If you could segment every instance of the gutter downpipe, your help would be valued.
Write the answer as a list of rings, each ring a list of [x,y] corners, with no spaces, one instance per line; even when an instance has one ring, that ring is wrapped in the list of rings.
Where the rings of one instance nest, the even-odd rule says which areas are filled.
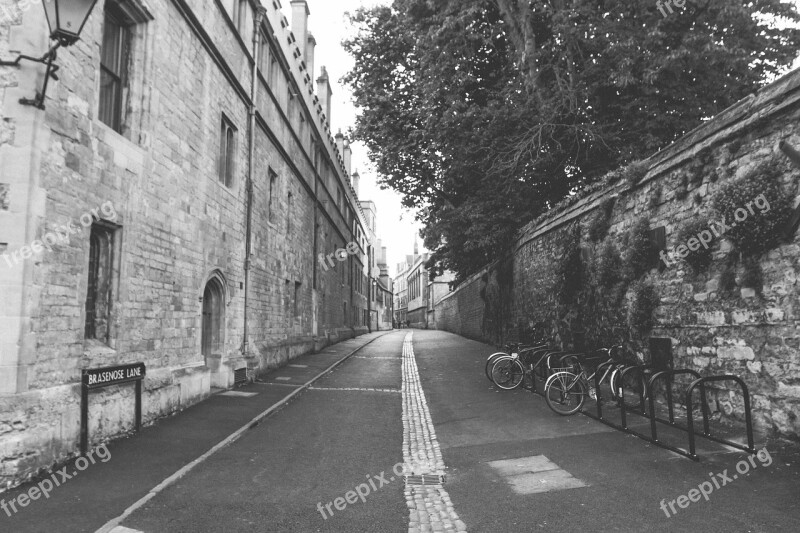
[[[267,11],[260,5],[256,11],[254,23],[253,44],[253,65],[251,73],[251,81],[248,135],[248,168],[246,188],[246,230],[244,280],[244,310],[243,339],[241,348],[242,356],[247,357],[249,346],[248,310],[252,251],[252,222],[253,200],[253,183],[255,156],[255,142],[257,90],[259,55],[261,40],[261,26]]]

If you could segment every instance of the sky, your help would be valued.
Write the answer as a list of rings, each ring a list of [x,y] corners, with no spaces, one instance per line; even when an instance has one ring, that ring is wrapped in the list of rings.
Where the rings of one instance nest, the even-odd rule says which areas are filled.
[[[362,6],[388,5],[391,0],[307,0],[310,12],[309,29],[317,41],[315,56],[315,78],[319,76],[320,66],[325,66],[329,74],[333,91],[332,110],[330,120],[333,134],[340,129],[344,132],[355,125],[357,110],[353,104],[349,90],[339,80],[353,67],[353,60],[341,46],[341,42],[350,36],[354,30],[346,21],[345,13],[354,11]],[[387,252],[390,275],[395,275],[397,263],[401,262],[405,255],[413,253],[414,239],[422,226],[415,221],[413,212],[401,207],[401,195],[391,190],[381,190],[376,184],[376,173],[368,158],[366,146],[359,143],[353,143],[353,169],[358,171],[361,177],[359,199],[375,201],[377,209],[377,235],[387,248]],[[288,2],[283,2],[285,15],[291,19],[291,9]],[[422,240],[418,237],[420,251],[423,251]]]

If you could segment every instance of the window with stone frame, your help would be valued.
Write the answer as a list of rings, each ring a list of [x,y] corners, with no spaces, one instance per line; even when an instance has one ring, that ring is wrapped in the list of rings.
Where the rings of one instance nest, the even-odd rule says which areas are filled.
[[[204,357],[207,365],[210,358],[220,358],[224,347],[224,330],[225,294],[223,285],[218,278],[214,277],[208,281],[204,290],[203,298],[201,336],[201,353]]]
[[[277,62],[276,57],[271,40],[267,34],[267,33],[262,30],[259,52],[259,69],[268,86],[274,90],[275,86],[275,79],[277,72]]]
[[[222,116],[220,134],[220,142],[218,170],[218,178],[220,182],[230,189],[233,186],[234,182],[236,147],[236,137],[237,131],[230,120],[223,114]]]
[[[293,315],[298,322],[301,318],[301,312],[300,314],[301,306],[301,286],[302,286],[301,282],[295,282],[294,287],[293,311]]]
[[[287,198],[287,208],[286,215],[287,219],[286,226],[286,230],[287,236],[291,236],[290,235],[292,231],[293,211],[293,196],[292,192],[289,192]]]
[[[129,64],[130,36],[129,25],[115,3],[110,1],[105,5],[103,35],[101,46],[99,106],[99,119],[117,132],[121,133],[124,122],[125,93],[127,88],[128,70]]]
[[[131,92],[144,93],[146,85],[143,72],[131,70],[136,58],[144,53],[144,30],[147,22],[153,20],[153,16],[140,0],[106,0],[103,15],[103,29],[100,47],[99,81],[97,118],[117,132],[127,135],[131,127],[130,106]]]
[[[287,119],[289,122],[290,126],[292,125],[295,112],[296,105],[296,100],[295,93],[290,82],[288,83],[287,90]]]
[[[116,285],[117,271],[115,264],[117,236],[120,227],[101,220],[97,220],[91,225],[87,291],[85,303],[85,338],[101,341],[106,344],[110,344],[114,289]]]
[[[247,14],[249,7],[249,0],[234,0],[234,5],[233,20],[236,28],[240,35],[245,36],[247,29]]]
[[[268,221],[273,224],[275,221],[276,208],[277,208],[275,201],[275,194],[277,187],[277,180],[278,176],[276,172],[270,167],[268,171],[269,186],[268,209]]]

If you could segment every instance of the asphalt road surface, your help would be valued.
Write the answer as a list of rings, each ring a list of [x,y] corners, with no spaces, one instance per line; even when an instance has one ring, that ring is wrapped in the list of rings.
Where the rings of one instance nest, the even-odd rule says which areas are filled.
[[[697,463],[612,429],[585,416],[559,417],[549,410],[541,397],[524,390],[497,391],[485,377],[483,365],[492,347],[444,332],[415,329],[403,360],[403,343],[411,330],[399,330],[375,339],[233,442],[219,450],[126,517],[113,532],[407,532],[442,531],[498,532],[533,531],[663,531],[756,532],[797,531],[800,523],[800,471],[796,446],[760,439],[756,449],[766,448],[756,457],[718,445],[701,447],[702,462]],[[224,398],[230,409],[248,409],[293,388],[292,375],[305,371],[299,364],[247,388],[248,396]],[[428,455],[427,478],[407,480],[417,488],[410,493],[401,467],[414,445]],[[222,422],[211,419],[192,422],[209,432]],[[685,435],[665,433],[663,438],[685,448]],[[632,427],[646,427],[642,419],[631,418]],[[430,487],[443,474],[443,484]],[[403,400],[416,394],[416,403]]]

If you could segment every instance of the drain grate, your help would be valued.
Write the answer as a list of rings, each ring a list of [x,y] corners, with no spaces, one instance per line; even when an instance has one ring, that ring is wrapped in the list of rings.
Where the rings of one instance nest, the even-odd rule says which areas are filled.
[[[436,475],[426,474],[424,475],[413,475],[405,476],[405,485],[443,485],[446,481],[445,475]]]
[[[234,373],[234,386],[237,387],[243,385],[247,383],[247,368],[245,367],[240,369],[236,369]]]

